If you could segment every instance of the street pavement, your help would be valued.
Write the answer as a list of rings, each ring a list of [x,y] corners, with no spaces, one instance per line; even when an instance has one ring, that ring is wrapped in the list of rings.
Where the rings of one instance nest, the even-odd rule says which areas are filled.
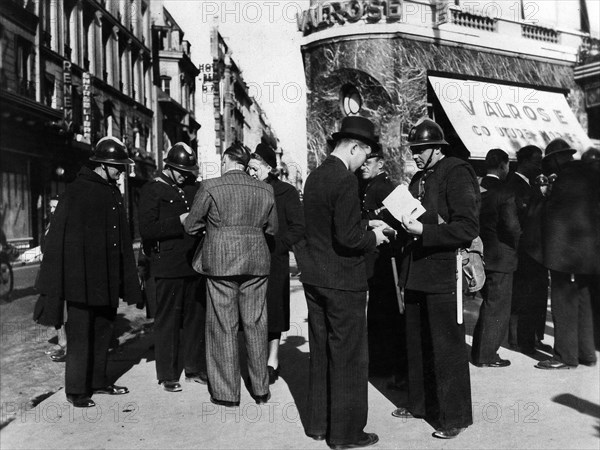
[[[183,392],[167,393],[156,382],[151,332],[129,343],[111,357],[109,372],[118,377],[116,384],[129,387],[131,393],[121,396],[93,396],[98,406],[87,409],[73,408],[66,400],[64,390],[60,390],[29,410],[18,410],[13,421],[0,431],[1,449],[26,448],[192,448],[255,449],[306,448],[327,449],[326,443],[314,441],[304,435],[302,420],[307,411],[308,364],[309,352],[306,303],[301,285],[296,278],[291,281],[291,329],[282,337],[280,378],[271,388],[272,398],[267,405],[257,406],[243,384],[240,408],[227,408],[211,404],[206,386],[194,383],[183,383]],[[439,440],[432,437],[433,428],[420,419],[403,420],[392,417],[391,412],[403,403],[405,394],[388,390],[386,378],[371,378],[369,386],[369,415],[366,431],[378,433],[380,440],[373,448],[529,448],[562,449],[567,448],[600,449],[600,385],[599,368],[582,366],[573,370],[546,371],[533,368],[536,359],[501,347],[500,357],[512,360],[508,368],[477,368],[470,365],[474,424],[454,440]],[[480,301],[465,300],[465,315],[469,345]],[[545,343],[552,346],[552,322],[548,319]],[[537,360],[545,359],[549,354],[538,351]]]

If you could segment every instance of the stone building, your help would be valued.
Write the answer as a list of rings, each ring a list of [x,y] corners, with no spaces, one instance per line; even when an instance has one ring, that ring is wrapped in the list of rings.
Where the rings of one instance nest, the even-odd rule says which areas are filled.
[[[587,134],[597,137],[596,124],[588,120],[583,89],[575,82],[574,73],[580,48],[591,36],[585,0],[536,2],[516,1],[474,2],[459,0],[311,1],[310,8],[298,16],[298,28],[306,36],[302,49],[307,87],[308,166],[311,171],[327,154],[326,139],[345,115],[356,114],[372,118],[379,129],[384,150],[388,156],[390,173],[397,182],[406,181],[415,169],[404,145],[407,132],[423,116],[432,117],[442,125],[454,152],[477,163],[493,147],[504,148],[513,158],[515,150],[530,142],[543,147],[554,137],[562,136],[582,151],[591,144]]]
[[[152,141],[152,105],[153,101],[150,38],[150,0],[5,0],[0,3],[1,64],[0,71],[0,99],[2,103],[0,148],[2,196],[2,226],[9,240],[24,247],[37,245],[47,217],[46,204],[51,195],[62,192],[66,183],[74,178],[79,168],[89,157],[92,147],[102,136],[110,135],[121,138],[137,165],[128,178],[123,176],[122,187],[127,203],[133,198],[130,191],[143,182],[152,171],[156,157]]]
[[[184,32],[169,12],[164,6],[164,2],[155,2],[152,6],[152,22],[154,61],[154,80],[159,89],[157,91],[155,113],[155,134],[160,155],[158,163],[162,169],[162,157],[166,156],[166,151],[177,142],[186,142],[192,149],[197,150],[197,132],[201,126],[195,119],[195,102],[196,78],[200,73],[198,67],[191,59],[191,45],[188,41],[183,39]]]

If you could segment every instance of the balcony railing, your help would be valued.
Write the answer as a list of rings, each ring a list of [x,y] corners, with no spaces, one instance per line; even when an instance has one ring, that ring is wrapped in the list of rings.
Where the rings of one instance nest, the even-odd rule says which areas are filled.
[[[600,61],[600,40],[595,38],[589,37],[584,37],[578,53],[578,64],[588,64],[592,62]]]
[[[450,8],[451,16],[451,22],[457,25],[480,30],[492,32],[497,32],[497,20],[486,16],[474,14],[458,9]]]
[[[17,90],[18,94],[22,95],[31,99],[35,100],[35,82],[25,79],[17,78],[18,84]]]
[[[553,43],[558,43],[559,39],[559,33],[555,30],[538,26],[535,26],[526,24],[522,24],[521,28],[523,33],[521,33],[524,38],[536,40]]]

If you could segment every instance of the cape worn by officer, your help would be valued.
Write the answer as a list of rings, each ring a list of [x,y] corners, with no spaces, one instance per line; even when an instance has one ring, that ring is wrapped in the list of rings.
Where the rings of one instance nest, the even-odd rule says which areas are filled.
[[[119,298],[123,298],[129,304],[137,304],[141,299],[141,294],[126,215],[121,194],[116,182],[128,164],[134,164],[128,157],[125,147],[117,138],[107,137],[98,142],[90,159],[91,168],[83,166],[76,180],[67,187],[55,212],[48,236],[40,273],[39,290],[47,299],[40,323],[57,326],[63,323],[63,302],[67,302],[67,317],[66,330],[69,349],[66,357],[65,388],[68,401],[77,407],[90,407],[95,405],[90,394],[123,394],[128,392],[127,388],[108,384],[106,372],[108,354]]]

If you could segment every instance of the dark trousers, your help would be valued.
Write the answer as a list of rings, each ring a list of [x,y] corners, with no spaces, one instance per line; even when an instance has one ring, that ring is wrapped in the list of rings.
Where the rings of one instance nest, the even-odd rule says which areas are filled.
[[[455,294],[430,294],[418,291],[405,290],[406,306],[406,320],[408,363],[408,387],[409,393],[408,408],[414,415],[423,417],[434,427],[444,429],[455,427],[467,427],[473,423],[472,414],[470,378],[468,355],[465,340],[465,326],[456,324],[456,303]]]
[[[551,305],[554,327],[555,344],[554,348],[555,358],[570,366],[577,366],[580,361],[587,362],[593,362],[597,359],[595,353],[593,316],[591,302],[590,290],[594,275],[574,275],[572,280],[571,274],[551,271]]]
[[[541,340],[543,336],[543,329],[545,325],[548,296],[548,270],[525,253],[520,251],[518,267],[513,276],[513,291],[511,309],[511,315],[509,327],[509,345],[520,347],[525,352],[529,353],[535,350],[536,337]]]
[[[66,394],[90,394],[92,389],[104,387],[108,385],[106,373],[109,346],[111,341],[117,309],[108,306],[98,307],[69,302],[67,302],[67,316],[66,331],[68,347],[65,374],[65,388]]]
[[[205,329],[206,307],[205,282],[202,277],[187,277],[183,278],[156,278],[156,287],[157,309],[154,323],[156,368],[158,381],[174,381],[179,379],[181,367],[180,360],[183,364],[186,374],[195,374],[206,370],[206,356],[204,335]]]
[[[367,314],[368,332],[369,368],[371,375],[394,375],[397,381],[406,379],[406,339],[404,315],[400,315],[397,296],[394,284],[393,273],[388,277],[372,277],[369,281],[369,290]],[[391,273],[391,261],[387,260],[390,267]]]
[[[472,359],[474,363],[486,364],[494,362],[498,357],[497,352],[507,334],[511,310],[511,303],[513,283],[513,273],[486,272],[486,281],[482,293],[483,301],[480,308],[479,315],[473,334]]]
[[[347,444],[360,440],[367,421],[368,403],[367,399],[368,377],[368,359],[367,326],[365,314],[366,304],[366,292],[343,291],[303,284],[308,306],[310,358],[309,387],[308,400],[310,412],[306,427],[306,434],[327,434],[329,444]]]
[[[235,276],[231,277],[207,277],[207,323],[206,328],[209,392],[214,399],[227,401],[240,402],[241,380],[239,360],[238,338],[239,320],[241,319],[246,343],[248,370],[253,394],[257,396],[266,395],[269,391],[267,366],[268,350],[267,309],[266,304],[267,276]]]

